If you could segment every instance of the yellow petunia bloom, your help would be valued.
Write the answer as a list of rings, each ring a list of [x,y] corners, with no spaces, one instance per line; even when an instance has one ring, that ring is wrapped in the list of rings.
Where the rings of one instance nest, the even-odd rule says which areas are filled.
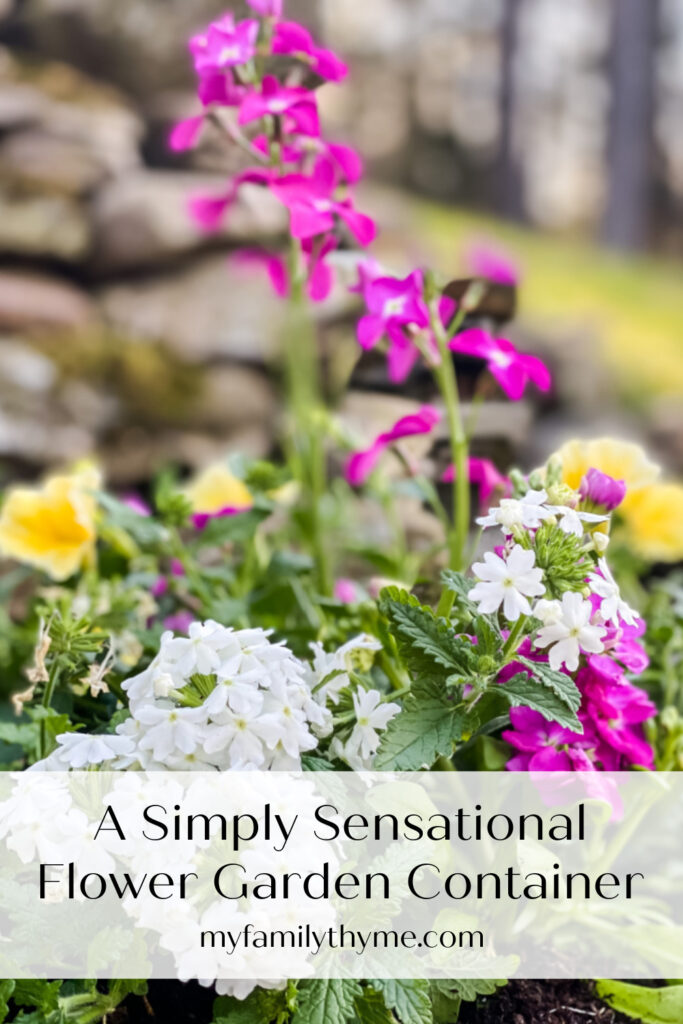
[[[627,493],[617,512],[624,526],[624,538],[636,554],[646,559],[656,561],[675,561],[683,558],[683,486],[677,483],[659,482],[660,468],[648,458],[642,448],[633,443],[607,438],[591,440],[572,440],[564,444],[551,458],[561,461],[563,482],[577,490],[582,478],[589,468],[593,467],[616,479],[626,481]]]
[[[655,482],[660,475],[660,468],[648,459],[644,451],[637,444],[608,438],[600,438],[592,440],[572,440],[564,444],[554,456],[562,462],[563,472],[563,482],[569,485],[574,490],[578,489],[581,480],[589,468],[595,468],[617,480],[623,480],[627,486],[627,497],[631,492]]]
[[[683,559],[683,486],[676,483],[657,483],[634,492],[624,513],[624,518],[628,531],[628,538],[635,550],[645,558],[654,561],[675,561]]]
[[[244,483],[232,473],[226,465],[218,463],[209,466],[198,474],[187,486],[183,492],[190,502],[194,513],[215,514],[227,508],[244,509],[251,507],[253,503],[252,495]]]
[[[9,490],[0,511],[0,553],[39,568],[56,580],[65,580],[94,557],[96,538],[96,500],[92,492],[101,486],[100,472],[90,463],[69,473],[55,475],[47,478],[43,484],[35,487],[14,487]]]

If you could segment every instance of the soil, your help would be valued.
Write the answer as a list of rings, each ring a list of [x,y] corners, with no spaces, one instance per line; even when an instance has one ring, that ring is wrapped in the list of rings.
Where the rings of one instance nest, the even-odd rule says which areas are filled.
[[[476,1004],[463,1004],[458,1024],[637,1024],[633,1019],[616,1012],[596,997],[592,984],[586,981],[556,981],[520,980],[511,982],[492,996],[480,999]]]
[[[586,981],[551,981],[522,980],[511,982],[491,996],[474,1003],[463,1003],[458,1024],[638,1024],[638,1022],[614,1011],[596,997],[591,983]],[[184,984],[176,981],[150,982],[148,998],[130,997],[109,1019],[110,1024],[166,1024],[171,1019],[177,1024],[210,1024],[213,1018],[212,1009],[215,994],[212,988],[204,988],[195,983]]]

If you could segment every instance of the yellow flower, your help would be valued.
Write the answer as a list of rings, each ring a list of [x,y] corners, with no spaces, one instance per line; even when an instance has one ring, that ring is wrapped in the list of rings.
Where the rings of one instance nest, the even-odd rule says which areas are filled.
[[[628,539],[638,553],[651,561],[675,561],[683,559],[683,486],[677,483],[657,483],[636,491],[631,497],[624,515],[628,531]]]
[[[552,458],[562,461],[562,480],[574,489],[578,489],[581,479],[588,469],[593,467],[618,480],[624,480],[627,486],[627,493],[617,512],[623,523],[625,540],[637,554],[646,559],[656,561],[674,561],[683,558],[683,486],[676,483],[658,482],[661,468],[651,461],[639,445],[609,438],[591,440],[570,440]]]
[[[253,503],[252,496],[245,484],[238,478],[232,474],[226,465],[218,463],[208,467],[197,475],[185,489],[184,493],[190,502],[194,513],[215,514],[227,508],[244,509],[251,507]]]
[[[643,449],[633,443],[607,438],[591,440],[572,440],[564,444],[554,456],[562,462],[564,482],[577,491],[582,478],[589,468],[593,467],[617,480],[623,480],[627,486],[627,497],[632,492],[653,483],[659,476],[660,468],[648,459]]]
[[[91,492],[99,488],[101,481],[99,471],[89,464],[69,473],[50,476],[43,484],[36,487],[16,487],[9,490],[0,513],[0,552],[4,555],[32,565],[44,571],[56,581],[68,578],[94,556],[96,537],[95,518],[97,501]]]

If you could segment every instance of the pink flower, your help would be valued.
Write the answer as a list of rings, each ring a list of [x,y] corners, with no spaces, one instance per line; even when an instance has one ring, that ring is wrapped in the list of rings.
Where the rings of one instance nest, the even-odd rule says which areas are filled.
[[[168,580],[163,576],[159,576],[150,588],[150,592],[153,597],[156,598],[163,596],[168,590]]]
[[[200,531],[204,529],[209,521],[215,518],[219,518],[237,515],[248,510],[248,506],[227,506],[213,512],[196,512],[191,514],[190,519],[197,530]]]
[[[233,177],[225,193],[217,195],[207,195],[201,194],[191,197],[188,204],[190,213],[200,228],[208,233],[217,230],[227,209],[236,199],[241,185],[245,183],[260,184],[265,185],[271,181],[273,174],[270,170],[263,168],[249,168]]]
[[[376,277],[369,281],[364,288],[364,297],[369,312],[358,321],[357,334],[359,343],[363,349],[370,349],[390,330],[410,324],[422,329],[429,325],[429,312],[423,297],[424,289],[423,273],[417,270],[403,279],[388,277]]]
[[[278,18],[282,16],[283,8],[283,0],[247,0],[247,4],[255,11],[263,17],[273,17]]]
[[[302,244],[302,253],[306,271],[306,291],[313,302],[323,301],[329,294],[333,285],[333,272],[325,261],[326,256],[337,247],[337,241],[331,234],[304,240]],[[280,297],[287,297],[290,293],[290,284],[287,264],[281,256],[256,248],[240,250],[230,256],[230,260],[238,265],[259,267],[264,269],[268,275],[274,291]]]
[[[139,515],[148,517],[152,515],[152,510],[148,503],[143,500],[140,496],[134,493],[131,493],[124,496],[122,499],[123,504]]]
[[[501,493],[501,497],[509,496],[511,492],[511,483],[509,479],[498,471],[494,464],[489,460],[484,458],[470,457],[468,461],[469,480],[479,487],[479,500],[482,508],[488,507],[490,497],[497,488]],[[456,476],[456,468],[452,463],[445,471],[441,478],[443,482],[453,482]]]
[[[206,107],[212,104],[216,104],[229,107],[239,106],[248,91],[247,87],[237,84],[232,73],[229,69],[219,72],[210,72],[203,74],[200,78],[198,88],[198,96],[202,105]]]
[[[175,152],[180,152],[192,148],[197,142],[203,123],[203,117],[201,115],[189,118],[176,123],[171,132],[168,140],[169,148]]]
[[[235,24],[231,15],[227,15],[211,24],[205,34],[193,37],[190,46],[195,62],[195,69],[200,76],[249,62],[255,56],[259,25],[258,20],[248,19]]]
[[[254,90],[247,93],[242,102],[239,115],[239,124],[246,124],[269,115],[281,117],[288,114],[297,131],[305,135],[318,136],[320,132],[316,101],[312,93],[304,88],[281,86],[275,77],[269,75],[264,77],[261,92]]]
[[[165,629],[170,630],[176,633],[188,633],[190,627],[196,620],[192,613],[187,610],[183,610],[167,617],[163,620],[163,625]]]
[[[617,480],[595,468],[590,467],[580,482],[579,492],[583,500],[589,502],[596,508],[606,511],[612,511],[620,505],[626,494],[627,487],[624,480]]]
[[[172,558],[170,564],[171,575],[178,577],[181,577],[185,575],[185,569],[182,562],[176,558]]]
[[[503,731],[502,736],[507,742],[521,752],[522,757],[513,757],[506,765],[507,770],[541,771],[573,771],[572,762],[565,749],[568,744],[591,744],[583,734],[574,732],[555,723],[547,721],[541,714],[526,707],[513,707],[510,711],[511,729]]]
[[[290,231],[295,238],[305,239],[331,231],[335,225],[335,215],[343,220],[362,247],[368,245],[375,237],[375,223],[368,217],[354,209],[350,199],[339,201],[332,198],[337,183],[333,163],[328,159],[322,156],[316,162],[312,175],[296,174],[286,175],[272,181],[271,190],[290,212]]]
[[[578,672],[576,681],[586,700],[586,713],[605,745],[624,757],[631,764],[649,768],[653,768],[653,752],[643,735],[641,724],[656,715],[656,707],[643,690],[627,682],[620,668],[606,656],[594,656],[588,659],[588,664]]]
[[[482,328],[470,328],[455,336],[450,342],[450,350],[486,360],[490,372],[510,399],[518,401],[522,397],[527,383],[532,382],[542,391],[549,391],[551,384],[550,373],[541,360],[536,357],[519,352],[511,342],[502,338],[495,338]]]
[[[384,450],[397,440],[406,437],[430,433],[441,417],[440,412],[434,407],[430,405],[424,405],[415,413],[407,415],[401,418],[387,431],[380,434],[369,448],[353,453],[347,462],[345,473],[347,481],[354,486],[359,486],[365,482],[373,470]]]
[[[334,588],[334,596],[337,601],[344,604],[352,604],[357,602],[357,587],[354,581],[346,578],[340,578],[335,581]]]
[[[519,272],[513,261],[504,251],[492,243],[480,242],[470,246],[466,254],[466,265],[472,276],[484,279],[494,283],[510,286],[516,285],[519,278]]]
[[[279,22],[275,27],[271,47],[271,53],[294,56],[306,62],[321,77],[330,81],[338,82],[344,79],[348,73],[348,67],[331,51],[317,46],[308,30],[295,22]]]

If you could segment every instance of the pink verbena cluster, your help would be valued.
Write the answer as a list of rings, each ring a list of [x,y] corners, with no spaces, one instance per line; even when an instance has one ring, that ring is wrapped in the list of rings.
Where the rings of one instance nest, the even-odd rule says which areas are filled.
[[[298,242],[289,261],[261,250],[248,250],[241,258],[264,266],[278,295],[288,295],[294,278],[301,282],[314,302],[327,297],[334,280],[326,259],[348,233],[363,247],[375,238],[376,229],[373,220],[356,209],[348,188],[362,176],[362,163],[352,148],[327,141],[322,135],[314,86],[322,81],[339,82],[347,75],[347,66],[331,51],[317,45],[309,31],[298,23],[282,20],[282,0],[247,0],[257,17],[238,21],[228,12],[191,39],[189,45],[198,79],[198,95],[202,108],[201,113],[174,126],[169,145],[177,152],[194,146],[207,119],[221,125],[231,139],[246,151],[254,163],[232,177],[220,194],[195,196],[190,203],[191,214],[203,230],[215,231],[246,184],[267,188],[289,212],[290,236]],[[286,68],[278,77],[273,74],[275,59]]]

